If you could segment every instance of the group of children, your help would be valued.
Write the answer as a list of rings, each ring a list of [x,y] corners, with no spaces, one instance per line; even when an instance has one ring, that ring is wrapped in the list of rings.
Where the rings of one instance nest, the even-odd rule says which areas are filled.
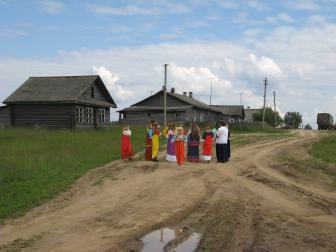
[[[216,139],[216,152],[217,162],[225,162],[229,160],[230,154],[230,146],[228,125],[224,122],[221,122],[220,128],[211,130],[211,126],[206,126],[205,130],[202,135],[199,127],[196,122],[193,122],[188,132],[185,132],[182,125],[177,126],[173,124],[170,124],[164,128],[163,133],[167,140],[166,156],[166,160],[170,162],[176,162],[178,165],[178,169],[180,169],[184,162],[185,156],[185,145],[187,145],[187,160],[190,162],[197,162],[201,161],[208,163],[211,161],[212,153],[212,144]],[[146,139],[145,160],[150,161],[158,161],[158,156],[160,137],[161,135],[160,126],[156,121],[152,120],[147,126],[146,135]],[[133,155],[132,147],[130,139],[131,133],[129,126],[123,127],[122,140],[122,145],[121,152],[123,160],[128,159],[132,159]],[[202,146],[202,155],[200,158],[199,147]]]

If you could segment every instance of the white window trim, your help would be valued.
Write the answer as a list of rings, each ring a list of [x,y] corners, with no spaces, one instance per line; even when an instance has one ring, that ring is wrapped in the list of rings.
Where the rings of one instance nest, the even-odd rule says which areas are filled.
[[[80,106],[76,107],[76,122],[79,123],[83,123],[85,122],[84,107],[78,107]]]
[[[105,109],[98,109],[99,121],[99,123],[105,123],[106,118],[105,115]]]
[[[86,123],[91,124],[93,123],[93,108],[86,108]]]

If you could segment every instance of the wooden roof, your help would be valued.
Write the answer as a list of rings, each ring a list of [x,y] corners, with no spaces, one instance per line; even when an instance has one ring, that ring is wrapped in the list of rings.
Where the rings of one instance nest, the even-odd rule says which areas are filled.
[[[219,110],[224,114],[232,116],[238,116],[245,117],[244,106],[242,105],[213,105],[211,106]]]
[[[40,103],[44,102],[63,103],[76,103],[78,102],[101,106],[117,107],[114,101],[100,77],[97,75],[87,75],[83,76],[63,76],[41,77],[30,77],[2,103],[8,104],[13,103]],[[82,99],[81,96],[95,81],[100,88],[101,88],[107,100],[106,102],[93,100],[87,101]]]
[[[209,110],[214,112],[221,113],[218,109],[211,107],[205,103],[202,102],[192,97],[186,96],[188,95],[183,95],[175,93],[169,92],[167,90],[167,95],[171,96],[177,99],[182,101],[190,106],[202,109]],[[163,95],[163,90],[161,90],[156,93],[134,104],[129,107],[130,108],[134,106],[138,106],[138,104],[142,103],[147,100],[155,96]],[[168,106],[167,109],[169,108]]]

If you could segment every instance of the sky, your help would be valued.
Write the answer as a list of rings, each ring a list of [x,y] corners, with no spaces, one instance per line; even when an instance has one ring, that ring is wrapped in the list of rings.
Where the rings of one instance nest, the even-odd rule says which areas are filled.
[[[266,76],[270,83],[267,87],[267,105],[273,106],[273,91],[275,91],[277,109],[283,114],[290,111],[297,111],[303,114],[303,124],[309,123],[316,128],[316,116],[318,112],[326,112],[336,116],[336,0],[183,0],[109,0],[0,0],[0,101],[4,100],[30,76],[80,75],[99,74],[118,105],[118,110],[127,107],[161,89],[163,85],[163,65],[168,63],[168,89],[174,87],[178,93],[191,91],[197,99],[209,104],[211,81],[213,85],[212,104],[235,105],[242,103],[245,107],[258,108],[263,104],[263,80]],[[117,119],[117,113],[113,113],[113,119]]]

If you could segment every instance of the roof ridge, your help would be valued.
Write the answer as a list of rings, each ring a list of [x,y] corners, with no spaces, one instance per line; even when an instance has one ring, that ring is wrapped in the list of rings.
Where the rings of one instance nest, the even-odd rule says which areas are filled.
[[[70,75],[66,76],[32,76],[28,78],[74,78],[78,77],[76,78],[81,77],[97,77],[100,75]]]

